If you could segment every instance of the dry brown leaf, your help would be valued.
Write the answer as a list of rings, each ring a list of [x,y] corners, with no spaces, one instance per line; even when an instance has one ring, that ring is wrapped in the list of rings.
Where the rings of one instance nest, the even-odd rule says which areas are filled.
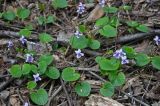
[[[91,95],[87,101],[85,102],[85,106],[125,106],[120,103],[110,98],[101,96],[99,95]]]
[[[91,12],[88,18],[87,19],[88,22],[92,22],[100,18],[104,15],[104,12],[102,8],[98,5],[96,5],[96,6]]]
[[[12,106],[20,106],[20,100],[14,96],[11,96],[9,101],[11,105]]]

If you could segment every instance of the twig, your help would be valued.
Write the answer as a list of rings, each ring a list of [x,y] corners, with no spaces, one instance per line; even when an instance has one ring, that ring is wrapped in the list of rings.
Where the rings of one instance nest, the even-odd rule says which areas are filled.
[[[62,79],[60,79],[63,89],[66,95],[69,106],[73,106],[72,105],[67,89],[66,91],[66,88]]]
[[[20,100],[24,103],[25,102],[23,98],[20,93],[19,89],[18,87],[16,91],[18,95]]]
[[[74,66],[75,70],[79,70],[88,71],[99,72],[99,69],[93,68],[85,68],[79,67],[75,67]]]
[[[10,79],[0,85],[0,93],[4,88],[5,90],[5,87],[9,85],[14,79],[15,78],[10,78]]]
[[[59,87],[52,95],[49,99],[47,105],[45,106],[50,106],[50,103],[53,98],[62,90],[62,86],[59,86]]]
[[[51,84],[48,94],[49,97],[51,97],[51,95],[53,88],[54,82],[52,80]],[[52,99],[49,99],[47,104],[46,105],[46,106],[50,106],[50,103]]]
[[[144,102],[137,99],[131,95],[128,94],[123,91],[120,91],[122,93],[127,96],[141,104],[145,106],[150,106],[148,104],[144,103]],[[93,72],[89,71],[88,72],[93,75],[99,79],[104,82],[108,81],[104,79],[103,78]],[[116,89],[118,91],[120,90]]]

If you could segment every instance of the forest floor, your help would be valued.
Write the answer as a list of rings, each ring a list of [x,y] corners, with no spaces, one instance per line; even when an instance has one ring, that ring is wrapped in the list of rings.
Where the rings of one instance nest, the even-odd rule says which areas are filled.
[[[22,106],[27,102],[31,106],[37,106],[29,99],[29,90],[25,87],[28,81],[28,77],[13,78],[9,72],[10,69],[13,64],[21,64],[25,62],[25,56],[24,58],[25,49],[30,50],[36,50],[35,44],[40,44],[39,50],[34,57],[35,61],[40,56],[48,52],[54,57],[54,65],[60,70],[66,67],[75,67],[81,75],[80,80],[89,82],[92,87],[91,93],[92,94],[86,97],[81,97],[76,94],[74,90],[74,86],[76,82],[69,83],[61,80],[63,79],[52,80],[44,77],[38,84],[38,87],[45,88],[49,96],[48,102],[45,106],[105,106],[105,99],[98,93],[103,81],[109,80],[99,72],[98,66],[94,59],[99,56],[111,57],[110,51],[115,51],[126,45],[134,48],[137,52],[141,52],[151,56],[160,55],[160,46],[156,45],[153,39],[160,34],[160,0],[106,0],[106,6],[113,6],[118,8],[124,4],[132,7],[132,9],[128,11],[118,11],[115,15],[119,20],[123,20],[121,25],[118,28],[118,36],[114,38],[106,38],[97,34],[92,37],[101,43],[101,47],[99,49],[93,50],[89,48],[82,49],[84,56],[77,60],[74,50],[69,43],[69,39],[75,32],[79,24],[84,25],[93,30],[96,21],[105,15],[105,14],[98,4],[98,0],[80,0],[85,6],[85,11],[82,15],[77,15],[77,8],[80,1],[78,0],[68,0],[68,5],[66,8],[58,9],[53,8],[51,1],[52,0],[0,0],[0,13],[10,10],[16,12],[19,7],[24,7],[31,10],[29,17],[23,20],[17,18],[9,22],[0,15],[0,106]],[[117,87],[112,98],[114,100],[125,106],[160,106],[160,71],[148,65],[141,67],[131,64],[127,64],[122,67],[123,73],[125,73],[126,79],[125,83],[121,86]],[[145,25],[150,28],[150,32],[146,33],[135,30],[131,31],[128,31],[129,27],[123,22],[126,20],[133,20]],[[21,45],[19,38],[18,31],[29,25],[33,26],[31,36],[27,40],[27,45]],[[50,34],[54,38],[53,41],[45,45],[42,46],[38,38],[39,34],[44,32]],[[36,22],[39,16],[46,17],[53,14],[56,18],[53,22],[46,24],[42,22]],[[8,49],[8,42],[10,41],[14,42],[14,48]],[[96,97],[91,100],[91,95],[94,96]]]

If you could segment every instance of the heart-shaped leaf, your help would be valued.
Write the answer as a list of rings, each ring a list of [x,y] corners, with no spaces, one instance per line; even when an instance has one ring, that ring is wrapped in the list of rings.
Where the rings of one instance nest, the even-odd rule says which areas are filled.
[[[107,82],[103,84],[102,88],[100,88],[100,91],[101,95],[108,97],[111,97],[114,93],[114,86],[109,82]]]
[[[41,33],[39,36],[40,41],[43,43],[48,43],[52,41],[53,41],[53,37],[50,35],[46,33]]]
[[[13,65],[10,70],[9,72],[11,73],[12,77],[19,78],[22,76],[21,66],[19,65]]]
[[[50,55],[44,54],[46,55],[41,55],[39,59],[39,61],[44,61],[48,64],[47,65],[51,64],[53,60],[53,56],[51,55]]]
[[[100,47],[100,42],[97,40],[91,40],[89,43],[89,47],[92,49],[99,49]]]
[[[100,68],[103,70],[109,71],[116,70],[119,68],[120,62],[119,60],[113,58],[109,60],[107,59],[103,59],[99,61]]]
[[[39,73],[40,74],[46,73],[45,72],[47,68],[47,63],[45,61],[41,61],[38,63],[38,67],[39,71],[38,69]]]
[[[48,72],[47,70],[45,74],[50,78],[53,79],[58,79],[60,75],[60,73],[58,69],[54,67],[49,67],[49,68]]]
[[[111,25],[107,25],[102,28],[104,29],[100,29],[99,32],[100,34],[106,37],[116,37],[117,33],[117,29],[111,26]]]
[[[27,83],[27,87],[28,89],[33,90],[37,85],[37,83],[35,81],[31,81]]]
[[[79,79],[80,78],[80,74],[76,72],[75,73],[75,69],[70,67],[63,69],[62,74],[62,79],[65,81],[75,81]]]
[[[82,83],[77,83],[75,87],[76,94],[77,93],[79,96],[83,96],[84,97],[89,95],[91,90],[91,87],[89,83],[87,82],[80,82]]]
[[[31,69],[31,65],[29,64],[23,64],[22,69],[23,76],[24,75],[26,75],[30,73]]]
[[[151,62],[153,67],[159,70],[160,70],[160,56],[156,56],[152,58],[152,62]]]
[[[146,32],[145,33],[149,32],[149,28],[145,25],[141,24],[143,25],[139,25],[139,26],[135,28],[138,30],[142,32]]]
[[[77,36],[72,36],[70,39],[70,43],[73,48],[77,49],[81,49],[86,48],[88,43],[88,38],[87,40],[83,34],[81,37],[80,35],[80,38],[75,37]]]
[[[150,61],[150,59],[146,54],[140,53],[135,56],[136,64],[138,66],[143,66],[147,65]]]
[[[22,19],[23,19],[27,18],[30,14],[30,10],[25,8],[18,8],[17,13],[18,17]]]
[[[42,89],[37,90],[36,92],[32,92],[30,95],[31,100],[36,104],[39,105],[45,105],[47,103],[48,99],[48,95],[46,91],[47,90],[45,90],[41,88]]]

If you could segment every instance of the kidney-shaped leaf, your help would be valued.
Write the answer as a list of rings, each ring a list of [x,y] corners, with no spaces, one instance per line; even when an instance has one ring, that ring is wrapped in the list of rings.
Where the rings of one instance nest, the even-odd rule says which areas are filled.
[[[54,67],[49,67],[49,68],[48,72],[47,70],[45,74],[50,78],[53,79],[58,79],[60,75],[60,73],[58,69]]]
[[[152,62],[151,62],[153,67],[159,70],[160,70],[160,56],[156,56],[152,58]]]
[[[107,97],[111,97],[114,93],[114,86],[109,82],[107,82],[103,84],[102,88],[100,88],[100,94]]]

